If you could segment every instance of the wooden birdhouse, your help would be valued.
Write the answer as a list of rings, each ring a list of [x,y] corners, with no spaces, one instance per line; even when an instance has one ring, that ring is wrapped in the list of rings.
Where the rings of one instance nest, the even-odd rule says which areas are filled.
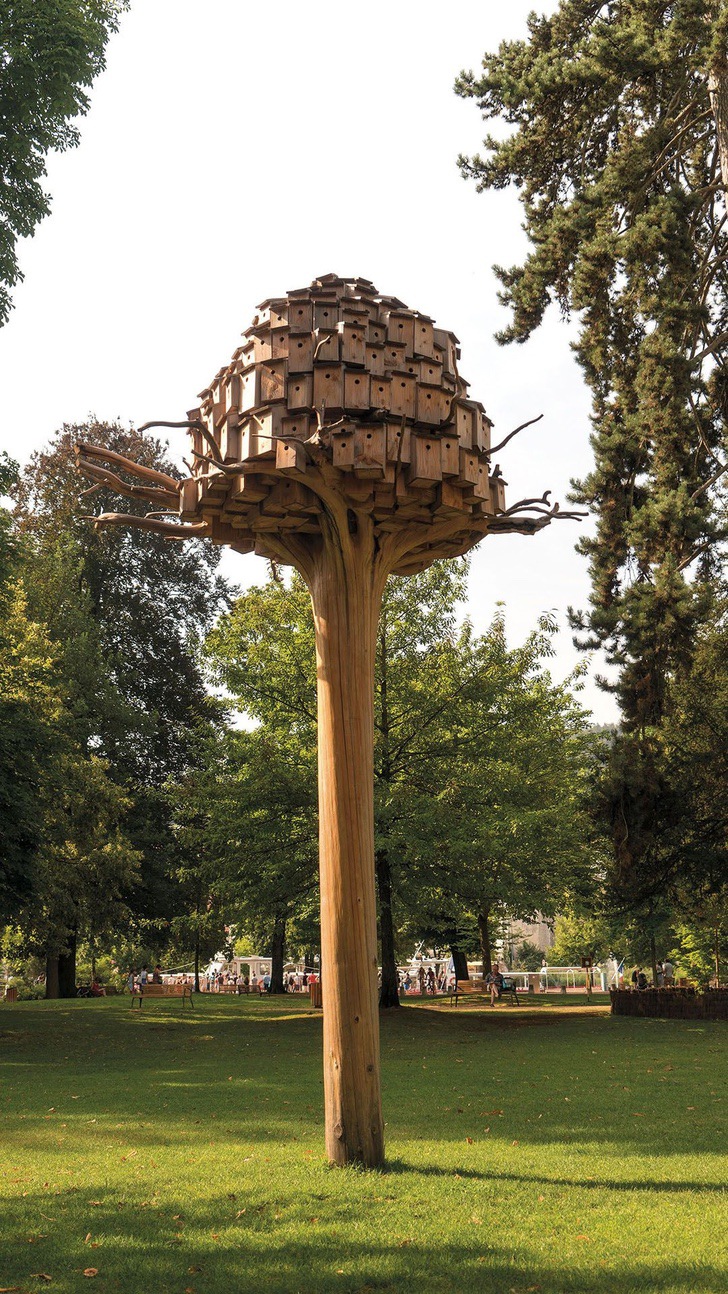
[[[291,335],[289,339],[288,356],[288,374],[310,373],[313,366],[314,340],[313,333]]]
[[[440,442],[439,437],[415,434],[411,438],[411,461],[408,476],[409,486],[416,487],[436,484],[442,480],[442,472],[440,452]]]
[[[340,364],[316,365],[313,377],[313,401],[316,408],[324,408],[330,411],[344,409],[344,367]]]
[[[310,332],[313,328],[313,306],[311,301],[301,300],[294,300],[289,306],[289,330],[291,334]]]
[[[415,420],[417,393],[415,378],[410,375],[400,372],[394,372],[390,382],[390,409],[393,414]]]
[[[344,406],[347,411],[354,413],[370,409],[370,378],[366,372],[357,370],[352,371],[345,371],[344,382]]]
[[[364,367],[366,358],[366,327],[360,323],[344,323],[340,325],[341,337],[341,357],[344,362],[351,365]]]
[[[365,352],[365,360],[366,368],[372,376],[382,375],[385,371],[384,352],[384,345],[377,343],[368,343]]]
[[[336,299],[332,300],[328,300],[316,303],[314,310],[314,324],[317,331],[336,331],[339,321],[339,311]]]
[[[432,321],[419,316],[414,322],[413,339],[413,350],[416,355],[434,359],[435,355],[434,329]]]
[[[415,320],[409,312],[391,311],[389,317],[387,327],[387,341],[403,346],[406,354],[414,354],[414,330]]]
[[[314,402],[314,381],[311,373],[291,375],[287,385],[287,404],[289,411],[307,410],[313,408]]]
[[[499,513],[505,511],[506,504],[505,489],[505,482],[502,477],[498,477],[490,476],[490,494],[493,505],[494,512]]]
[[[401,422],[397,424],[387,423],[387,457],[389,462],[409,464],[411,457],[411,429]]]
[[[416,390],[416,418],[419,422],[439,427],[442,420],[442,394],[439,386],[427,386],[418,382]]]

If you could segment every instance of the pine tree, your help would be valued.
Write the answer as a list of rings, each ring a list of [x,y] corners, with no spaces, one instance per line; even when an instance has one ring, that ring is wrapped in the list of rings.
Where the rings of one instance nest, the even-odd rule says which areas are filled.
[[[671,680],[689,671],[697,628],[711,615],[712,581],[725,528],[716,504],[728,405],[728,230],[725,217],[728,176],[728,6],[706,0],[609,0],[563,0],[551,17],[530,16],[527,40],[507,42],[483,60],[483,75],[460,74],[458,93],[476,99],[484,116],[512,127],[505,137],[486,139],[487,155],[461,159],[462,171],[484,189],[518,186],[531,248],[522,265],[496,269],[513,319],[499,340],[526,342],[552,302],[579,319],[575,352],[592,393],[594,468],[574,489],[574,498],[596,513],[596,531],[578,544],[589,561],[592,586],[590,611],[571,615],[583,646],[602,647],[619,672],[616,689],[624,717],[623,733],[615,742],[609,785],[617,872],[637,903],[649,905],[662,880],[653,860],[665,788],[661,781],[659,730],[668,709]]]

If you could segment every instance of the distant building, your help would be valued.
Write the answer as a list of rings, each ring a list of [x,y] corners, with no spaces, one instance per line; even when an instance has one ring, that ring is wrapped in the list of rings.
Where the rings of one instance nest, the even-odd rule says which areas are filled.
[[[516,949],[522,942],[527,941],[534,944],[545,956],[553,945],[554,941],[553,924],[542,918],[533,922],[521,921],[512,921],[509,926],[503,942],[506,947]]]

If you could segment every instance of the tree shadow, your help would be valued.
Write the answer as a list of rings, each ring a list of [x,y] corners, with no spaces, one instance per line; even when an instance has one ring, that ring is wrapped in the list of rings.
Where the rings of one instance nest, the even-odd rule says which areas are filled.
[[[458,1238],[416,1237],[417,1220],[404,1217],[384,1235],[363,1239],[351,1225],[351,1214],[334,1207],[326,1218],[313,1218],[305,1229],[282,1226],[273,1207],[251,1208],[231,1226],[232,1207],[219,1197],[196,1202],[193,1218],[188,1197],[167,1198],[163,1207],[140,1215],[140,1203],[105,1192],[102,1205],[94,1204],[80,1190],[53,1201],[41,1194],[9,1203],[3,1222],[3,1246],[0,1258],[3,1282],[27,1293],[41,1288],[30,1272],[46,1271],[59,1294],[74,1292],[85,1267],[97,1268],[96,1293],[119,1290],[172,1292],[190,1288],[205,1294],[249,1294],[323,1294],[331,1290],[348,1294],[389,1291],[393,1294],[507,1294],[525,1294],[536,1290],[544,1294],[614,1294],[615,1288],[648,1294],[668,1290],[673,1294],[714,1294],[725,1287],[725,1272],[714,1264],[671,1262],[655,1256],[644,1262],[622,1256],[588,1264],[530,1253],[502,1228],[463,1229]],[[43,1231],[29,1247],[27,1215],[34,1210],[43,1221]],[[90,1249],[83,1237],[90,1230],[98,1247]],[[182,1232],[174,1226],[180,1215],[186,1220]],[[53,1225],[62,1211],[62,1228]]]

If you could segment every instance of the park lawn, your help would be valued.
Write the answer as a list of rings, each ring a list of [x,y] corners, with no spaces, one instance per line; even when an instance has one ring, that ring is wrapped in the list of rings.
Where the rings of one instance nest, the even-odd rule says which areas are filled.
[[[95,1294],[317,1294],[321,1291],[461,1292],[611,1294],[728,1290],[728,1030],[724,1024],[616,1018],[573,999],[514,1009],[410,1003],[381,1021],[388,1171],[331,1170],[324,1162],[321,1069],[321,1017],[303,1000],[209,998],[189,1010],[177,999],[147,1001],[142,1012],[129,1010],[128,998],[7,1005],[0,1007],[0,1288],[68,1294],[90,1289]]]

